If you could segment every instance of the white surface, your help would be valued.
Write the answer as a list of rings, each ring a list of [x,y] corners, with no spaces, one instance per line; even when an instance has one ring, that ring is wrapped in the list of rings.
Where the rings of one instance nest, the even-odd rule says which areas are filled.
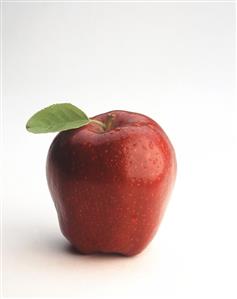
[[[174,4],[140,4],[68,4],[4,3],[3,8],[3,88],[4,136],[3,267],[3,296],[43,297],[112,298],[236,298],[237,253],[236,180],[236,107],[234,103],[234,4],[186,4],[182,3]],[[48,148],[54,135],[35,135],[27,133],[24,127],[27,119],[39,109],[53,103],[69,101],[85,110],[90,116],[111,110],[120,109],[135,111],[149,115],[161,124],[174,144],[177,153],[178,169],[177,184],[158,234],[145,252],[133,258],[103,256],[83,256],[72,254],[59,230],[55,210],[47,188],[45,176],[45,161]]]

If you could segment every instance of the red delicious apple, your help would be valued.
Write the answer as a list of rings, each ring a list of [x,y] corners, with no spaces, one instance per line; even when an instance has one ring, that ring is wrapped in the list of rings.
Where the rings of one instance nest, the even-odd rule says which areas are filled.
[[[141,252],[153,238],[158,228],[164,213],[176,176],[176,160],[174,150],[167,136],[162,129],[156,122],[144,115],[123,111],[113,111],[93,117],[92,122],[80,128],[61,132],[56,136],[49,149],[47,160],[47,175],[48,185],[57,210],[60,226],[63,234],[79,252],[87,254],[100,252],[105,253],[118,253],[128,256],[132,256]],[[106,124],[104,128],[100,125],[100,121]]]

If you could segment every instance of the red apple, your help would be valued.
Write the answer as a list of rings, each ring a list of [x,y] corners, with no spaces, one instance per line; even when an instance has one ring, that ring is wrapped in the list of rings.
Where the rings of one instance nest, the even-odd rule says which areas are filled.
[[[102,128],[99,124],[92,122],[80,128],[61,132],[55,138],[50,147],[47,160],[47,175],[48,185],[57,210],[61,230],[64,235],[79,252],[87,254],[100,252],[105,253],[117,253],[128,256],[132,256],[141,252],[153,238],[158,228],[164,213],[176,176],[176,162],[174,150],[167,136],[162,129],[156,122],[144,115],[123,111],[113,111],[97,116],[91,119],[105,123],[106,129]]]

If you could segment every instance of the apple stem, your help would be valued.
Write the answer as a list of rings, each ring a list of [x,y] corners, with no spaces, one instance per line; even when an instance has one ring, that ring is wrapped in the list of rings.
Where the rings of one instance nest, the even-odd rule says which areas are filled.
[[[100,121],[94,119],[90,119],[90,123],[91,122],[95,123],[99,125],[104,129],[102,130],[106,130],[106,124]]]
[[[113,114],[109,114],[107,117],[106,121],[105,122],[105,123],[95,119],[90,119],[90,122],[95,123],[101,126],[104,131],[107,131],[111,129],[113,124],[114,119],[114,115]]]
[[[113,124],[114,116],[113,114],[109,114],[107,117],[106,122],[106,130],[110,130],[111,129]]]

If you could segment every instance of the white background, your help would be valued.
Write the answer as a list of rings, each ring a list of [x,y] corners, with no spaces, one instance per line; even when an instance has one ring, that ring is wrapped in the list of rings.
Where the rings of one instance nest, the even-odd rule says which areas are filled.
[[[4,296],[60,297],[95,298],[237,298],[237,292],[237,244],[236,235],[237,221],[236,212],[237,206],[236,177],[237,157],[236,110],[234,103],[234,34],[235,20],[233,3],[67,3],[3,3],[3,118],[4,157],[3,182],[3,292]],[[82,256],[71,253],[67,242],[60,233],[55,210],[47,188],[45,173],[45,158],[54,134],[34,135],[25,131],[25,124],[28,118],[38,110],[52,103],[69,101],[83,109],[90,116],[116,109],[130,110],[146,114],[154,119],[165,129],[176,149],[178,165],[177,183],[161,227],[153,242],[142,254],[132,258],[112,256]]]

